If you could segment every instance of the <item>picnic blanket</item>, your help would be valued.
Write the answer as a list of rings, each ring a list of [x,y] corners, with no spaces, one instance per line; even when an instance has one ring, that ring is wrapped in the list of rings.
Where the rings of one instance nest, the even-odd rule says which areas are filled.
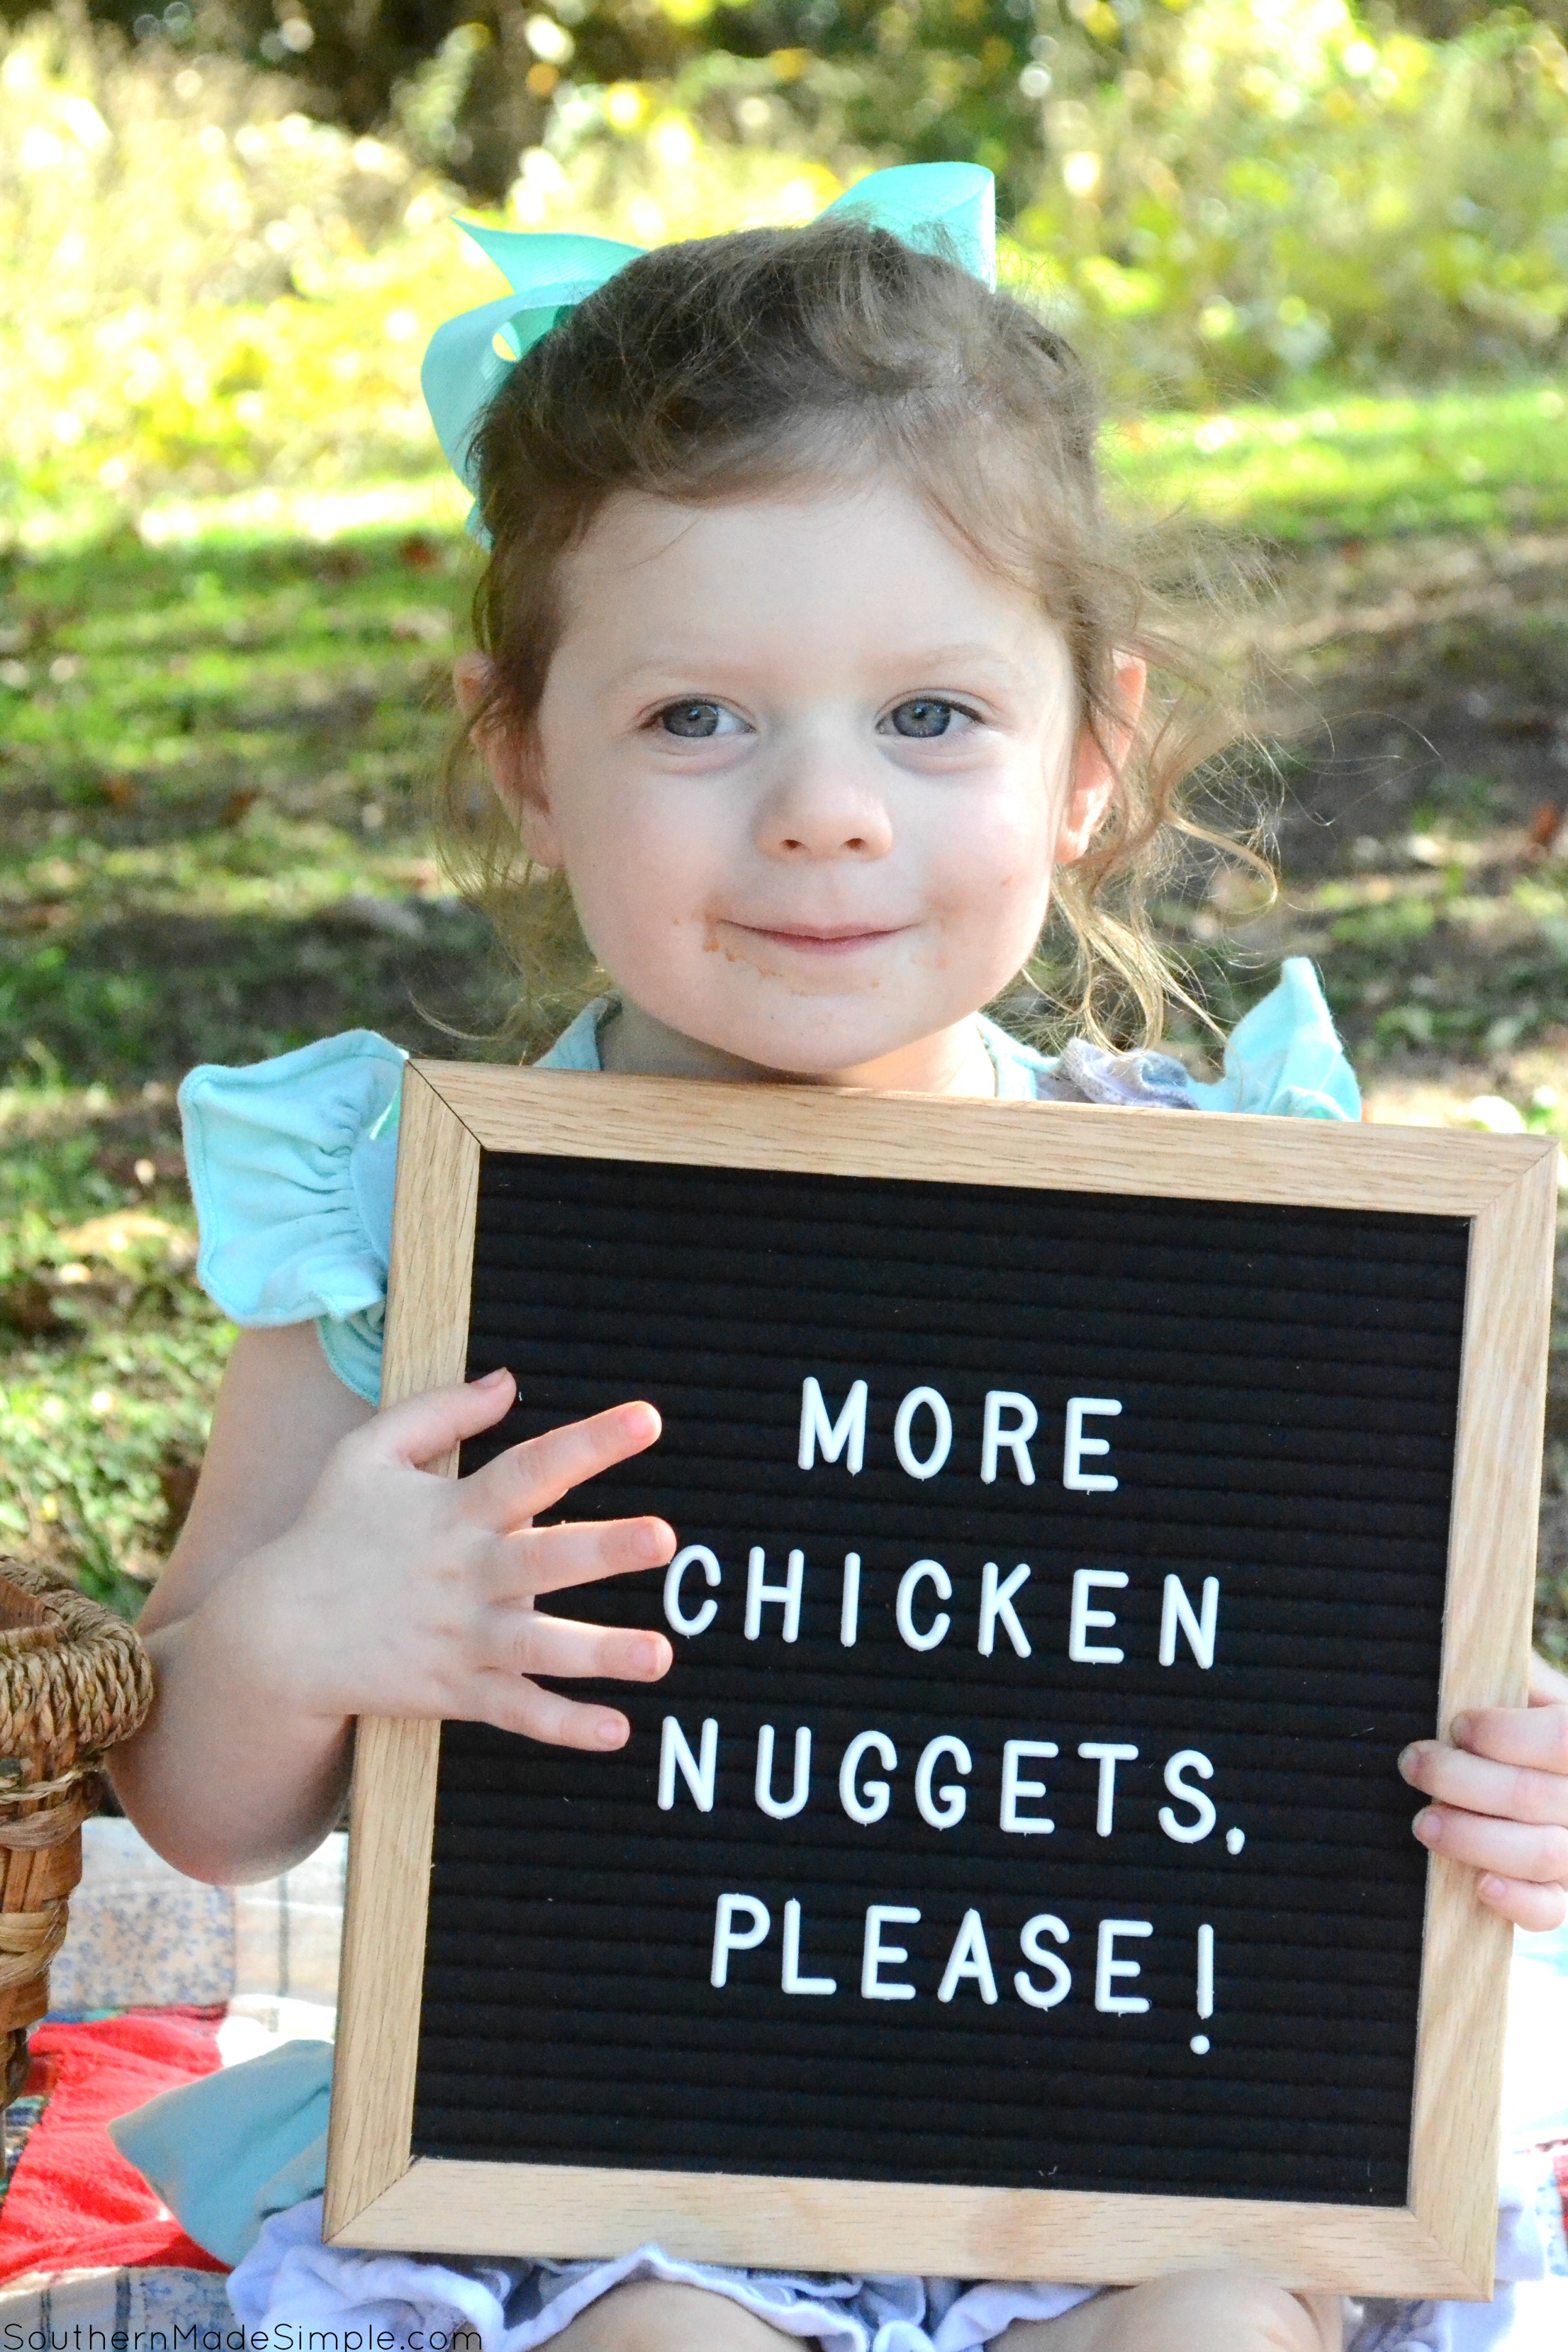
[[[217,2033],[222,2010],[139,2012],[90,2022],[42,2024],[30,2038],[36,2059],[52,2062],[53,2079],[44,2114],[27,2137],[0,2210],[0,2284],[36,2271],[155,2265],[216,2270],[225,2265],[190,2237],[145,2178],[110,2142],[107,2124],[158,2095],[217,2071],[220,2063]]]

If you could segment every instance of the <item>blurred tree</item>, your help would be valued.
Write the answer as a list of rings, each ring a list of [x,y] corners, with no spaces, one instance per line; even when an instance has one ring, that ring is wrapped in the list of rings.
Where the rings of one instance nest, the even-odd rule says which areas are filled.
[[[499,202],[515,179],[519,154],[542,142],[575,90],[674,83],[678,101],[713,132],[742,142],[786,144],[843,170],[869,163],[965,158],[996,172],[1003,217],[1013,218],[1033,197],[1061,106],[1130,77],[1159,80],[1194,0],[167,0],[160,14],[148,0],[56,0],[57,6],[114,23],[136,39],[230,53],[287,78],[300,109],[362,134],[392,129],[418,160],[441,169],[478,202]],[[1367,0],[1359,16],[1374,37],[1400,26],[1445,40],[1483,23],[1568,25],[1568,0],[1537,0],[1533,8],[1489,6],[1486,0]],[[0,0],[0,18],[21,20],[36,0]]]
[[[838,101],[840,136],[879,161],[973,160],[989,166],[1003,183],[1003,209],[1024,199],[1038,164],[1038,96],[1049,83],[1045,57],[1060,47],[1056,0],[749,0],[749,5],[710,6],[694,29],[710,53],[772,62],[779,95],[811,130],[812,61],[821,61]],[[1065,27],[1081,47],[1084,38],[1068,17]],[[667,5],[700,6],[702,0],[667,0]],[[1033,74],[1035,98],[1019,79]],[[1009,184],[1019,165],[1024,173],[1016,188]]]
[[[497,200],[511,183],[520,152],[542,138],[553,98],[567,85],[663,82],[689,74],[695,103],[753,138],[765,112],[777,129],[885,160],[970,157],[996,170],[1013,201],[1023,202],[1037,153],[1038,100],[1050,77],[1045,56],[1065,46],[1077,51],[1076,70],[1115,71],[1119,15],[1099,0],[171,0],[158,12],[145,0],[87,0],[87,13],[140,40],[228,53],[289,78],[302,110],[361,133],[399,126],[424,160],[441,165],[476,198]],[[16,22],[33,12],[32,0],[0,0],[0,16]],[[1100,39],[1075,20],[1074,12],[1101,20]],[[1008,186],[1019,149],[1028,151],[1024,175]],[[1139,0],[1119,0],[1125,16]]]
[[[1435,39],[1448,39],[1489,19],[1532,20],[1549,25],[1561,31],[1568,23],[1568,0],[1534,0],[1531,6],[1499,6],[1494,0],[1393,0],[1390,7],[1373,12]]]
[[[525,10],[513,0],[171,0],[160,10],[144,0],[87,0],[90,17],[115,25],[136,41],[236,56],[287,79],[300,110],[363,134],[381,131],[394,123],[397,93],[425,69],[424,116],[431,161],[441,163],[478,195],[500,192],[509,178],[521,147],[539,135],[548,107],[548,93],[529,89],[529,72],[537,61],[527,42]],[[0,11],[16,22],[33,12],[27,0],[0,0]]]

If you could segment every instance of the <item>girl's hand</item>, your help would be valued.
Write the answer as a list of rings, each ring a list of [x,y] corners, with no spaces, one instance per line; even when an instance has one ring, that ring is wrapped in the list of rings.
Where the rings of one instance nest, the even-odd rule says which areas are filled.
[[[1568,1916],[1568,1677],[1538,1657],[1532,1661],[1529,1705],[1522,1708],[1480,1708],[1455,1718],[1450,1744],[1431,1739],[1413,1743],[1398,1759],[1404,1779],[1436,1801],[1415,1816],[1414,1832],[1430,1850],[1482,1872],[1477,1890],[1481,1901],[1518,1926],[1536,1932],[1555,1928]]]
[[[425,1467],[504,1415],[516,1391],[510,1374],[501,1370],[470,1385],[437,1389],[383,1412],[336,1445],[298,1521],[210,1595],[205,1610],[242,1612],[235,1630],[266,1690],[285,1709],[329,1719],[364,1714],[480,1720],[546,1742],[595,1750],[616,1749],[630,1736],[624,1716],[542,1689],[533,1675],[657,1681],[672,1664],[671,1643],[659,1632],[599,1627],[536,1612],[536,1599],[574,1586],[667,1564],[677,1548],[671,1528],[656,1517],[534,1527],[531,1520],[581,1483],[653,1444],[662,1425],[651,1404],[631,1402],[515,1446],[470,1475],[453,1481]]]

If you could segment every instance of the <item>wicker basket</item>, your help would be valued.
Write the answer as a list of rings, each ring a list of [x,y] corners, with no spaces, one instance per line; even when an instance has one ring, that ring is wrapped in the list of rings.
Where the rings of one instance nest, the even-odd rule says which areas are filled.
[[[134,1630],[58,1574],[9,1559],[0,1559],[0,2063],[4,2070],[0,2096],[6,2104],[19,2094],[27,2074],[27,2030],[48,2008],[48,1965],[65,1939],[69,1896],[81,1874],[81,1825],[100,1794],[99,1769],[106,1751],[138,1729],[152,1704],[152,1664]]]

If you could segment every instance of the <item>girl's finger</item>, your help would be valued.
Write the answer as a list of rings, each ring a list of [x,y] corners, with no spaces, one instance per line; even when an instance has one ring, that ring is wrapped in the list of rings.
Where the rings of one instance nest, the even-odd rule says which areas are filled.
[[[1456,1717],[1449,1732],[1455,1746],[1500,1763],[1527,1767],[1546,1772],[1568,1775],[1568,1704],[1545,1703],[1520,1708],[1477,1708]]]
[[[489,1580],[491,1598],[501,1601],[547,1593],[619,1575],[666,1566],[677,1549],[674,1532],[664,1521],[652,1517],[599,1522],[572,1522],[499,1538],[489,1551]]]
[[[1560,1927],[1568,1916],[1568,1889],[1557,1885],[1528,1883],[1489,1873],[1479,1879],[1476,1889],[1480,1901],[1519,1927],[1532,1932],[1546,1932]]]
[[[638,1629],[606,1628],[521,1610],[496,1609],[479,1639],[486,1667],[530,1676],[612,1679],[652,1683],[667,1673],[673,1661],[672,1645],[662,1633]]]
[[[1531,1823],[1568,1825],[1568,1778],[1546,1771],[1498,1763],[1436,1741],[1417,1742],[1403,1753],[1398,1762],[1404,1778],[1412,1785],[1442,1803],[1502,1820]]]
[[[510,1408],[515,1394],[515,1383],[510,1371],[501,1369],[475,1382],[437,1388],[381,1412],[344,1444],[411,1465],[423,1467],[450,1454],[462,1441],[495,1424]]]
[[[548,1744],[607,1755],[624,1747],[631,1733],[627,1718],[616,1710],[574,1700],[545,1690],[514,1675],[498,1671],[477,1675],[461,1719],[489,1722],[500,1729]]]
[[[1435,1804],[1419,1812],[1413,1824],[1414,1834],[1433,1852],[1491,1874],[1541,1884],[1568,1884],[1568,1829],[1528,1825],[1487,1817]]]
[[[575,1486],[652,1444],[661,1433],[661,1420],[652,1404],[636,1401],[544,1433],[506,1452],[462,1482],[460,1492],[466,1512],[499,1533],[518,1529],[542,1510],[550,1508]]]

